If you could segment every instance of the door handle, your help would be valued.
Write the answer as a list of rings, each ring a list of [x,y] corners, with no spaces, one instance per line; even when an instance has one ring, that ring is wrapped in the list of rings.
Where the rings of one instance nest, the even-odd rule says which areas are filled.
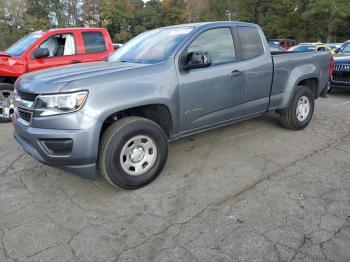
[[[71,63],[72,64],[82,63],[82,61],[78,60],[72,60]]]
[[[230,73],[231,77],[235,77],[240,75],[243,73],[239,70],[235,70]]]

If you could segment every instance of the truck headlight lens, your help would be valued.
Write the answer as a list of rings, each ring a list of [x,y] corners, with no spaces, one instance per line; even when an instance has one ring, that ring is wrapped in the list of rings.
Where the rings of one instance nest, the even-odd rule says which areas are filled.
[[[80,110],[84,104],[86,100],[88,93],[86,90],[81,92],[69,93],[62,94],[46,95],[41,95],[36,98],[35,105],[34,116],[49,116],[61,114],[69,113]]]

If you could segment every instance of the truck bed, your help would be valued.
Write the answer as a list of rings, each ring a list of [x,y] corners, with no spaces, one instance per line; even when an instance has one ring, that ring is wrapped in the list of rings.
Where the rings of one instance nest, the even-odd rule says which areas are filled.
[[[303,84],[303,79],[315,79],[315,85],[318,87],[315,93],[316,99],[326,86],[329,80],[329,62],[332,56],[330,52],[326,51],[322,51],[320,52],[271,52],[274,69],[274,75],[271,89],[271,93],[269,109],[270,110],[282,109],[287,107],[289,102],[287,99],[293,91],[294,83]]]

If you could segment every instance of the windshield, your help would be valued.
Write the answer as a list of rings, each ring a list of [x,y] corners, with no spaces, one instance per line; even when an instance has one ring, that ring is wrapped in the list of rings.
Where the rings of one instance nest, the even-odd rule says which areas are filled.
[[[343,53],[350,53],[350,43],[346,44],[348,45],[345,45],[341,51]]]
[[[297,46],[291,49],[290,50],[290,51],[299,52],[311,52],[315,51],[315,49],[316,47],[312,45],[300,45],[302,46]]]
[[[141,34],[137,36],[131,40],[119,49],[112,55],[109,57],[109,61],[116,61],[138,63],[152,64],[161,62],[168,58],[174,50],[184,39],[193,29],[193,27],[173,27],[171,28],[163,28],[150,31]]]
[[[24,37],[15,43],[5,51],[9,54],[9,55],[14,57],[22,55],[24,51],[28,48],[38,39],[43,35],[40,33],[33,33]]]

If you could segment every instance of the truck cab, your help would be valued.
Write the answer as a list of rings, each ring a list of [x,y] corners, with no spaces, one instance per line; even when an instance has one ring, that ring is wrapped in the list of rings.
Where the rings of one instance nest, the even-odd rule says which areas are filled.
[[[103,61],[115,51],[110,37],[106,29],[98,28],[69,28],[67,29],[55,29],[38,31],[27,35],[15,43],[4,52],[0,52],[0,122],[6,122],[10,121],[10,115],[12,111],[11,101],[13,92],[13,85],[17,78],[26,73],[49,68],[73,64],[98,61]]]

